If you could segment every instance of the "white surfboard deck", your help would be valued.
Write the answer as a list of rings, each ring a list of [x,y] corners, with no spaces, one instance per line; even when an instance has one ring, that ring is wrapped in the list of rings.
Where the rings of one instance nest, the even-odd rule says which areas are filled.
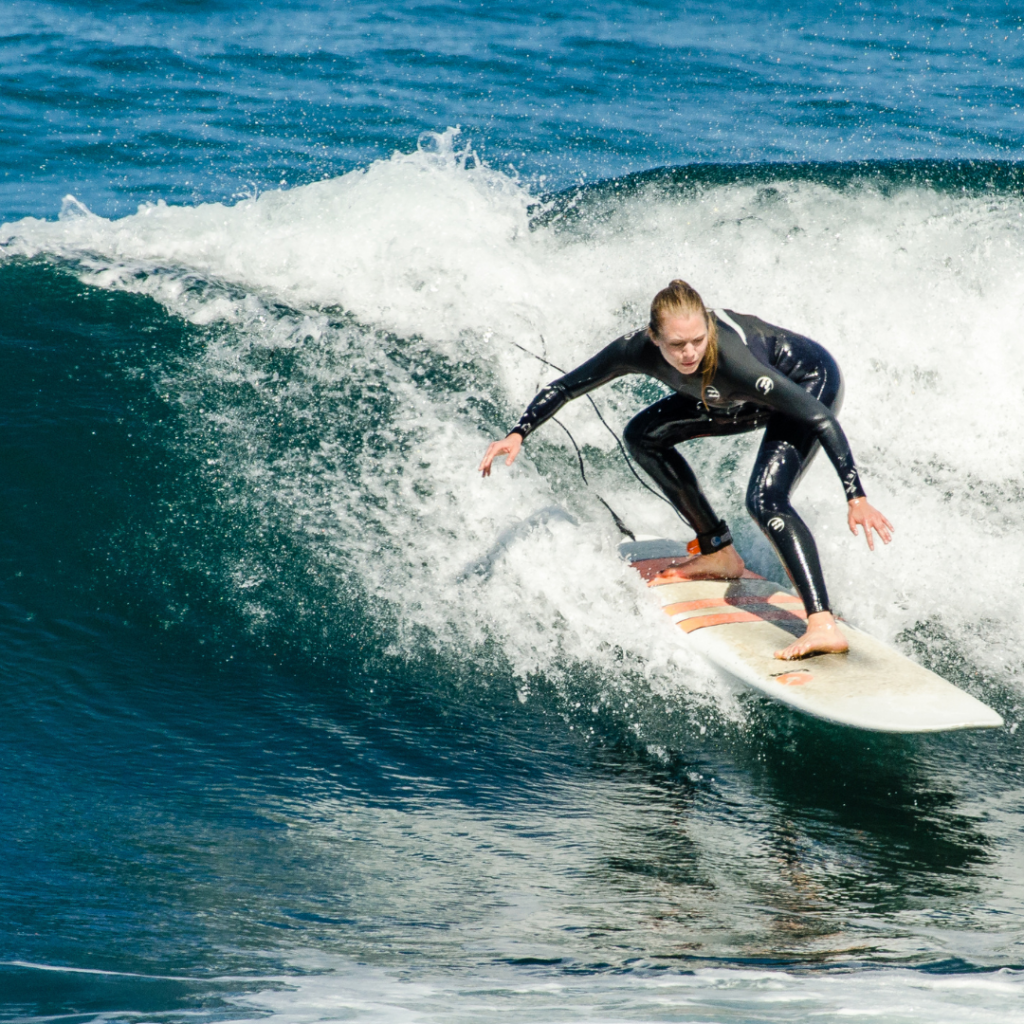
[[[788,645],[805,630],[806,614],[798,595],[750,572],[738,580],[674,581],[658,575],[688,560],[684,543],[656,538],[643,538],[618,545],[621,556],[642,574],[660,600],[664,610],[686,636],[685,644],[700,653],[721,672],[790,707],[833,723],[879,732],[912,733],[1002,727],[1003,718],[977,699],[845,621],[841,625],[851,647],[847,654],[814,655],[794,662],[774,659],[774,651]]]

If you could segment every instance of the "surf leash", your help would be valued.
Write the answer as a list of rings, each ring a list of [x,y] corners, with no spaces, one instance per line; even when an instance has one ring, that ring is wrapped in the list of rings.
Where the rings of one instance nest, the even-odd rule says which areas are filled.
[[[649,492],[669,505],[678,516],[678,511],[666,497],[651,487],[638,473],[631,460],[619,435],[607,422],[592,396],[586,396],[599,420],[613,437],[628,468],[637,481]],[[635,536],[616,512],[596,491],[591,491],[609,512],[616,526],[622,534],[634,540]],[[569,438],[576,452],[579,468],[584,483],[589,489],[590,485],[586,477],[582,452],[570,431],[556,416],[551,418],[563,429]],[[551,361],[513,341],[513,346],[562,374],[566,372]],[[546,348],[546,342],[542,334],[540,339]]]
[[[595,491],[593,491],[594,496],[603,504],[611,516],[616,526],[622,534],[634,541],[636,540],[635,534],[629,529],[621,518],[604,498]],[[575,450],[582,479],[586,486],[590,487],[589,482],[586,477],[584,462],[581,450],[568,428],[556,417],[552,417],[552,421],[564,430]]]

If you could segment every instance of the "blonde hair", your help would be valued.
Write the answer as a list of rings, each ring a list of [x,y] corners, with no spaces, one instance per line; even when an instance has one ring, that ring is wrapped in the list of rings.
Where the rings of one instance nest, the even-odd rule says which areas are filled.
[[[700,366],[702,378],[702,395],[713,379],[718,365],[718,339],[717,322],[714,316],[706,307],[699,293],[683,280],[675,279],[669,285],[658,292],[651,303],[649,328],[652,334],[661,336],[667,318],[678,316],[688,316],[698,314],[703,318],[707,328],[708,345]]]

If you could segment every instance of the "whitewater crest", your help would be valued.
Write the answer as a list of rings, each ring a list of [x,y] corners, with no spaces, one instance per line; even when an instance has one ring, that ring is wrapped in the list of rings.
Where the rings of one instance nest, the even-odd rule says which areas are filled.
[[[176,207],[157,202],[117,221],[97,217],[69,197],[57,221],[27,219],[0,227],[3,257],[65,259],[92,286],[141,292],[207,332],[205,348],[185,370],[169,366],[160,384],[194,420],[196,451],[216,450],[216,476],[306,546],[324,574],[341,571],[393,619],[396,649],[476,650],[495,637],[511,669],[523,679],[584,664],[608,681],[636,672],[667,693],[683,678],[693,690],[729,699],[683,651],[637,579],[616,559],[616,527],[579,477],[569,439],[554,423],[531,439],[517,465],[484,481],[474,472],[487,441],[503,434],[539,386],[557,374],[544,361],[569,368],[644,319],[652,292],[674,276],[689,279],[712,305],[753,313],[815,337],[836,354],[848,382],[843,420],[871,498],[897,526],[897,542],[872,556],[847,533],[842,489],[826,459],[819,459],[798,492],[797,505],[816,532],[834,604],[851,620],[922,657],[934,634],[952,642],[986,678],[1010,682],[1024,663],[1024,589],[1021,556],[1024,435],[1016,418],[1024,355],[1015,341],[1024,273],[1024,204],[1018,196],[956,196],[921,187],[840,189],[808,181],[703,186],[682,191],[658,183],[576,194],[571,217],[544,216],[551,207],[525,184],[483,162],[450,131],[423,135],[416,149],[335,178],[224,204]],[[582,448],[594,485],[638,534],[689,536],[672,512],[636,484],[592,410],[580,401],[559,416]],[[687,452],[755,570],[781,579],[778,563],[741,508],[756,438],[699,441]],[[594,394],[604,415],[617,429],[661,391],[649,382],[626,379]],[[259,589],[273,585],[273,573],[250,549],[227,574],[255,622],[268,614]],[[981,572],[950,587],[950,561],[967,536]]]

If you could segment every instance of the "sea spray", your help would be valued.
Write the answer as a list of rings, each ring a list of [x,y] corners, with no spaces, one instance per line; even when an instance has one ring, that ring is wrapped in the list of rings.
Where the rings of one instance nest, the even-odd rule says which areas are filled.
[[[707,692],[710,684],[615,554],[617,531],[578,477],[566,437],[552,425],[529,441],[515,467],[480,481],[474,468],[488,440],[501,436],[551,370],[517,345],[568,368],[645,318],[650,294],[672,276],[688,278],[711,304],[756,314],[818,339],[838,357],[848,384],[842,419],[872,499],[898,527],[894,544],[871,553],[846,530],[843,496],[828,460],[819,457],[795,500],[816,533],[834,603],[844,616],[927,661],[927,636],[962,647],[985,679],[1015,688],[1024,654],[1021,583],[991,587],[993,575],[1019,581],[1023,440],[1016,408],[1024,356],[1013,341],[1020,318],[1024,204],[1016,194],[955,193],[923,186],[886,187],[853,178],[842,187],[810,180],[673,187],[656,181],[577,194],[571,217],[552,216],[552,201],[481,161],[450,132],[424,136],[418,149],[337,178],[225,205],[146,205],[134,216],[108,222],[69,200],[56,223],[28,219],[2,227],[6,258],[45,256],[72,264],[90,285],[145,293],[207,332],[208,344],[186,370],[169,370],[159,385],[191,416],[195,455],[214,451],[218,499],[244,501],[300,540],[317,570],[353,581],[393,624],[396,649],[476,650],[496,639],[509,667],[522,678],[588,664],[606,681],[637,672],[657,687]],[[563,413],[605,495],[636,533],[687,536],[683,523],[631,479],[610,437],[585,402]],[[781,568],[742,510],[742,497],[758,437],[692,443],[686,451],[754,569],[782,581]],[[594,395],[616,429],[663,392],[652,381],[627,377]],[[553,505],[568,513],[516,538],[485,580],[459,571],[488,552],[504,529]],[[228,575],[255,625],[269,614],[247,581],[273,579],[273,569],[249,549]],[[948,584],[965,553],[976,571]]]

